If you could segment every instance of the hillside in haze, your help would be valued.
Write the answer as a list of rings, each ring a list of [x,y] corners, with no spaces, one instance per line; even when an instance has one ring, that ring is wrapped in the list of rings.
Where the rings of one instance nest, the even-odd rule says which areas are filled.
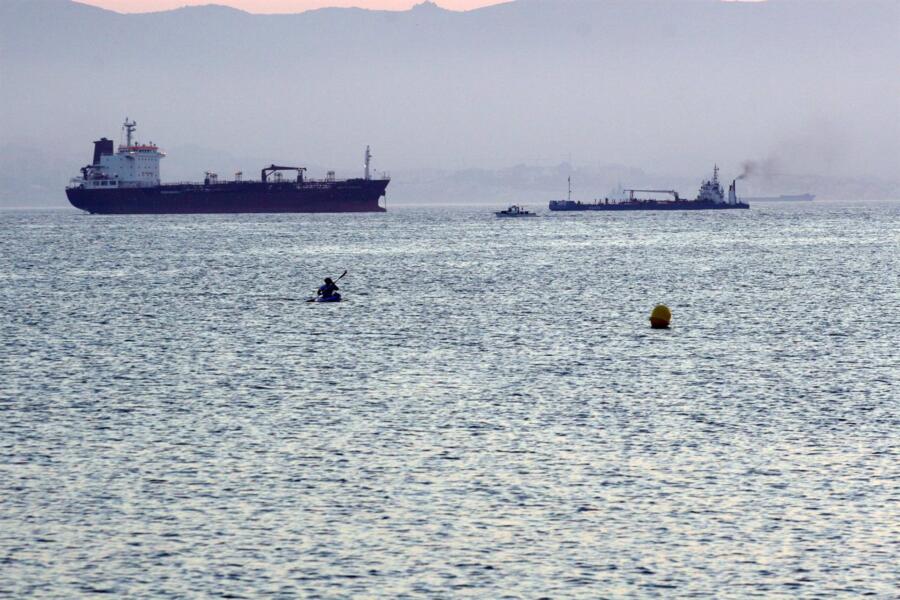
[[[739,174],[748,159],[762,166],[747,183],[755,192],[814,191],[821,196],[896,197],[900,186],[900,80],[895,76],[900,59],[900,4],[894,1],[830,2],[777,1],[748,3],[701,0],[523,0],[463,13],[446,11],[427,3],[405,12],[327,9],[292,15],[253,15],[215,5],[159,13],[124,15],[64,0],[4,0],[0,5],[0,202],[9,205],[63,203],[62,187],[90,157],[92,139],[117,136],[125,115],[138,120],[141,139],[153,139],[170,154],[163,162],[163,180],[200,179],[204,171],[255,173],[268,162],[309,165],[314,176],[334,167],[342,177],[360,173],[364,145],[372,144],[376,168],[390,171],[395,180],[388,192],[393,201],[486,200],[522,193],[528,199],[565,193],[564,173],[576,164],[591,187],[586,196],[603,195],[615,183],[671,182],[689,192],[717,161],[727,177]],[[511,172],[535,175],[530,188]]]

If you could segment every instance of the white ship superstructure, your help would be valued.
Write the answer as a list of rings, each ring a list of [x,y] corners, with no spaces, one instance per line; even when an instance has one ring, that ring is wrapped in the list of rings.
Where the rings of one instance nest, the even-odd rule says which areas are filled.
[[[154,143],[142,144],[134,140],[133,136],[137,123],[126,118],[123,128],[125,135],[125,143],[119,145],[118,150],[113,154],[113,141],[103,137],[94,143],[94,151],[93,164],[81,168],[82,176],[72,180],[73,184],[88,189],[94,189],[155,187],[160,185],[160,159],[165,156]]]
[[[706,202],[720,203],[724,202],[724,194],[723,189],[718,180],[718,168],[715,164],[712,179],[702,181],[697,197],[697,201]]]
[[[700,202],[708,202],[718,204],[729,204],[734,205],[738,203],[736,192],[736,180],[729,185],[727,200],[718,178],[718,167],[714,164],[713,178],[703,181],[699,190],[696,200]]]

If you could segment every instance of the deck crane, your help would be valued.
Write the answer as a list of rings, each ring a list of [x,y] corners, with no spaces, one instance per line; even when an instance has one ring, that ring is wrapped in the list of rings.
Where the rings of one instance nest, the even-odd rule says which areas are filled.
[[[660,193],[671,194],[674,198],[675,201],[679,201],[680,199],[678,192],[674,190],[666,190],[644,189],[626,189],[622,191],[629,192],[629,201],[635,201],[634,195],[636,192],[651,193]]]

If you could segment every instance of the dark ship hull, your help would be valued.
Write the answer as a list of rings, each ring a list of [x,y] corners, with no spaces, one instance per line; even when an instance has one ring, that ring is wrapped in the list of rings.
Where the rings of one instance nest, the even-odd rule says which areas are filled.
[[[389,179],[352,179],[339,181],[269,182],[235,182],[204,184],[171,184],[149,187],[125,187],[106,189],[86,189],[82,186],[70,187],[66,191],[70,203],[77,208],[96,214],[203,214],[226,213],[314,213],[385,212],[386,208],[379,204],[379,199],[385,194]]]
[[[653,200],[585,203],[574,201],[561,200],[557,201],[550,201],[549,206],[550,211],[618,211],[703,210],[748,209],[750,204],[739,202],[734,204],[714,202],[705,202],[693,200],[673,201],[661,201]]]

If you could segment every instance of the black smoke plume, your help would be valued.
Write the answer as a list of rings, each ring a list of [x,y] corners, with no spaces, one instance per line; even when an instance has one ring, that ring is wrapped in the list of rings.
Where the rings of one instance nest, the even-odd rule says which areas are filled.
[[[762,160],[746,160],[741,164],[742,172],[736,179],[741,180],[751,178],[760,178],[765,180],[769,180],[779,175],[781,170],[779,167],[778,160],[774,158],[769,158]]]

